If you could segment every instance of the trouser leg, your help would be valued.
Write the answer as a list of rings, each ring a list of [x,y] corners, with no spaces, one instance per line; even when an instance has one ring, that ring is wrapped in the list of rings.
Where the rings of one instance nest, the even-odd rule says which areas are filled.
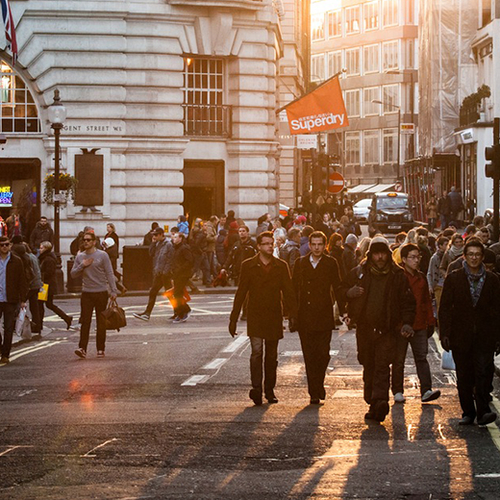
[[[153,281],[151,288],[149,292],[149,297],[147,306],[145,312],[149,317],[154,307],[158,292],[162,289],[163,285],[162,275],[158,274],[154,276]]]
[[[264,383],[264,388],[266,397],[272,397],[274,394],[274,389],[276,385],[277,374],[278,356],[278,340],[265,340],[265,349],[264,366],[265,370]]]
[[[43,329],[44,311],[45,313],[44,301],[38,301],[39,314],[40,324],[40,333],[41,333]]]
[[[250,368],[251,380],[252,388],[257,390],[262,393],[263,367],[263,359],[264,341],[262,338],[254,337],[250,337],[251,350],[250,363]]]
[[[92,294],[88,292],[82,292],[81,295],[81,316],[80,314],[81,321],[80,338],[79,347],[86,351],[88,346],[92,316],[94,306],[93,305]]]
[[[395,348],[394,353],[395,353],[392,365],[392,393],[395,394],[404,392],[404,371],[406,355],[407,355],[408,339],[400,335],[395,339]]]
[[[372,397],[372,402],[378,400],[387,402],[389,399],[390,377],[390,365],[394,357],[395,343],[395,337],[389,333],[379,334],[374,343],[375,347],[375,364],[373,380]]]
[[[0,304],[0,305],[4,320],[4,332],[2,345],[1,350],[1,356],[4,357],[9,358],[12,345],[13,333],[15,327],[16,313],[16,304],[13,304],[5,302]]]
[[[304,358],[308,383],[308,389],[311,399],[325,399],[325,394],[324,381],[327,369],[330,359],[330,355],[331,331],[324,331],[306,332],[299,332],[302,349],[304,354]]]
[[[186,285],[189,280],[185,278],[174,278],[174,293],[175,303],[174,312],[177,317],[184,317],[191,309],[187,303],[184,298],[184,290]]]
[[[475,398],[478,420],[486,413],[491,411],[489,404],[493,375],[491,368],[493,361],[493,352],[485,350],[479,347],[475,347],[473,355],[474,361],[475,383]]]
[[[470,352],[461,352],[454,349],[453,354],[456,366],[457,388],[463,416],[468,416],[472,418],[476,417],[476,412],[474,400],[474,389],[475,383],[474,362],[473,357]]]
[[[363,389],[364,399],[367,404],[371,404],[373,383],[375,364],[375,355],[373,342],[370,331],[362,328],[357,328],[356,335],[358,358],[359,363],[363,366]]]
[[[432,381],[430,367],[427,359],[428,349],[428,345],[427,330],[417,330],[410,340],[410,342],[418,376],[420,383],[421,395],[425,394],[428,390],[432,389]]]
[[[94,306],[96,314],[97,331],[96,336],[96,347],[99,352],[99,350],[103,351],[105,350],[106,334],[106,326],[105,321],[100,314],[106,309],[108,301],[108,291],[96,293],[94,299]]]
[[[32,333],[39,334],[41,330],[41,326],[40,311],[38,303],[38,295],[39,289],[35,289],[29,291],[28,299],[30,311],[32,318]]]
[[[69,322],[69,317],[64,311],[54,304],[53,300],[54,296],[54,292],[49,290],[48,297],[46,303],[47,308],[54,312],[56,314],[62,319],[66,322]]]

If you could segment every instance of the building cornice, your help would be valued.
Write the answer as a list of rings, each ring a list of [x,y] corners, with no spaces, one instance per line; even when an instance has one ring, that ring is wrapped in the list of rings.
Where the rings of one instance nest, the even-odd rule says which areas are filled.
[[[199,0],[167,0],[168,4],[181,6],[210,7],[217,7],[232,8],[254,10],[259,10],[266,4],[261,0]]]

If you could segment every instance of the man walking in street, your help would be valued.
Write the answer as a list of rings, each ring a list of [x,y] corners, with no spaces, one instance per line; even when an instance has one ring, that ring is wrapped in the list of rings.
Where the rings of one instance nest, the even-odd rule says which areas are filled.
[[[32,231],[30,237],[30,246],[34,254],[39,255],[39,247],[41,242],[46,241],[53,243],[53,237],[54,235],[53,230],[48,222],[47,217],[41,216],[39,221],[36,223],[35,227]]]
[[[341,282],[339,268],[335,259],[325,254],[326,244],[326,236],[323,232],[315,231],[309,235],[310,252],[296,261],[293,273],[293,283],[298,305],[298,328],[305,364],[308,383],[308,389],[311,404],[318,404],[327,397],[324,385],[326,372],[330,359],[330,347],[332,331],[335,327],[333,308],[335,297],[339,294]]]
[[[82,359],[86,358],[93,312],[95,309],[97,328],[96,338],[97,358],[105,358],[106,326],[101,314],[106,309],[108,300],[108,290],[110,290],[110,299],[116,299],[117,293],[116,282],[111,262],[106,252],[96,248],[97,239],[94,232],[85,232],[82,239],[84,250],[76,256],[71,273],[72,278],[82,276],[81,311],[81,323],[79,347],[75,350],[75,354]]]
[[[471,238],[464,246],[464,262],[462,267],[448,274],[444,282],[439,311],[440,339],[444,350],[453,352],[453,356],[456,366],[457,386],[462,412],[461,425],[473,425],[477,415],[477,425],[486,425],[495,421],[497,416],[489,406],[493,375],[493,362],[494,354],[500,354],[500,281],[494,273],[486,270],[483,263],[484,247],[479,240]]]
[[[192,253],[185,241],[185,234],[181,232],[172,232],[172,240],[174,251],[172,261],[172,274],[174,286],[173,294],[174,300],[174,310],[173,323],[181,323],[187,320],[191,310],[184,297],[184,291],[190,279],[193,272],[193,263],[194,261]]]
[[[281,247],[279,253],[281,259],[288,263],[289,268],[292,272],[296,261],[300,258],[300,246],[301,232],[299,228],[292,227],[288,232],[286,243]]]
[[[259,252],[256,256],[243,262],[239,282],[230,317],[229,331],[233,338],[236,334],[238,317],[248,293],[248,305],[247,334],[250,338],[251,350],[250,367],[252,388],[249,394],[255,405],[262,405],[263,365],[264,360],[264,394],[269,404],[278,403],[274,390],[276,383],[276,375],[278,360],[278,344],[283,335],[283,325],[282,298],[288,311],[290,331],[296,331],[296,303],[289,271],[287,264],[273,256],[274,239],[272,232],[266,231],[260,234],[257,239],[257,244]]]
[[[417,245],[409,243],[402,246],[400,252],[403,268],[416,302],[416,313],[412,328],[414,332],[411,336],[397,336],[395,359],[392,366],[392,390],[395,402],[400,403],[405,402],[404,391],[404,368],[408,345],[410,343],[415,362],[418,378],[420,383],[421,399],[424,404],[439,398],[441,394],[439,390],[432,390],[432,379],[429,364],[427,360],[428,348],[428,339],[434,332],[435,320],[427,281],[425,276],[419,269],[419,264],[421,260],[421,252]]]
[[[392,255],[388,242],[384,237],[376,236],[371,241],[366,260],[350,271],[343,287],[348,306],[349,321],[356,324],[356,337],[359,362],[363,365],[364,399],[371,406],[365,416],[367,420],[383,421],[389,410],[390,364],[392,362],[398,335],[410,336],[413,332],[412,326],[415,315],[415,301],[404,272],[392,259]]]
[[[257,246],[254,240],[250,236],[249,228],[243,225],[238,228],[238,234],[239,238],[232,247],[226,261],[223,265],[223,270],[227,271],[237,286],[241,267],[243,261],[256,255],[257,251]]]
[[[153,231],[153,241],[149,248],[149,253],[152,259],[153,275],[153,281],[152,286],[149,292],[149,300],[146,308],[143,313],[133,313],[133,316],[144,321],[149,321],[151,313],[155,304],[158,292],[163,288],[167,290],[171,288],[171,272],[173,252],[173,245],[166,239],[164,229],[159,227]]]
[[[0,336],[1,354],[0,365],[8,364],[12,345],[13,332],[15,327],[16,315],[16,310],[19,304],[25,308],[29,290],[26,279],[22,260],[11,252],[11,243],[7,236],[0,236],[0,320],[3,315],[3,339],[1,334]]]

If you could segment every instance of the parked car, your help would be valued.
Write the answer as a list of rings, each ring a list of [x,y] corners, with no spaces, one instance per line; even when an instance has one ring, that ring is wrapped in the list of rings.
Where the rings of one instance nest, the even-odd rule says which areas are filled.
[[[406,232],[416,226],[410,208],[408,194],[397,192],[385,192],[383,193],[378,193],[373,196],[372,205],[375,211],[377,228],[384,233],[405,231]]]
[[[372,198],[368,198],[366,199],[362,199],[355,203],[353,207],[354,216],[357,221],[367,221],[369,213],[370,208],[372,204]]]

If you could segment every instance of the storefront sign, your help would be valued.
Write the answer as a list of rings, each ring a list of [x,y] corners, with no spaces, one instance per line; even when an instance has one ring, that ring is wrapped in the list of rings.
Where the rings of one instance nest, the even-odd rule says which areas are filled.
[[[317,148],[318,138],[319,137],[315,134],[308,135],[306,134],[296,135],[297,139],[297,148],[300,149],[313,149]]]
[[[13,193],[10,186],[0,186],[0,207],[11,207],[12,205],[12,201]]]

